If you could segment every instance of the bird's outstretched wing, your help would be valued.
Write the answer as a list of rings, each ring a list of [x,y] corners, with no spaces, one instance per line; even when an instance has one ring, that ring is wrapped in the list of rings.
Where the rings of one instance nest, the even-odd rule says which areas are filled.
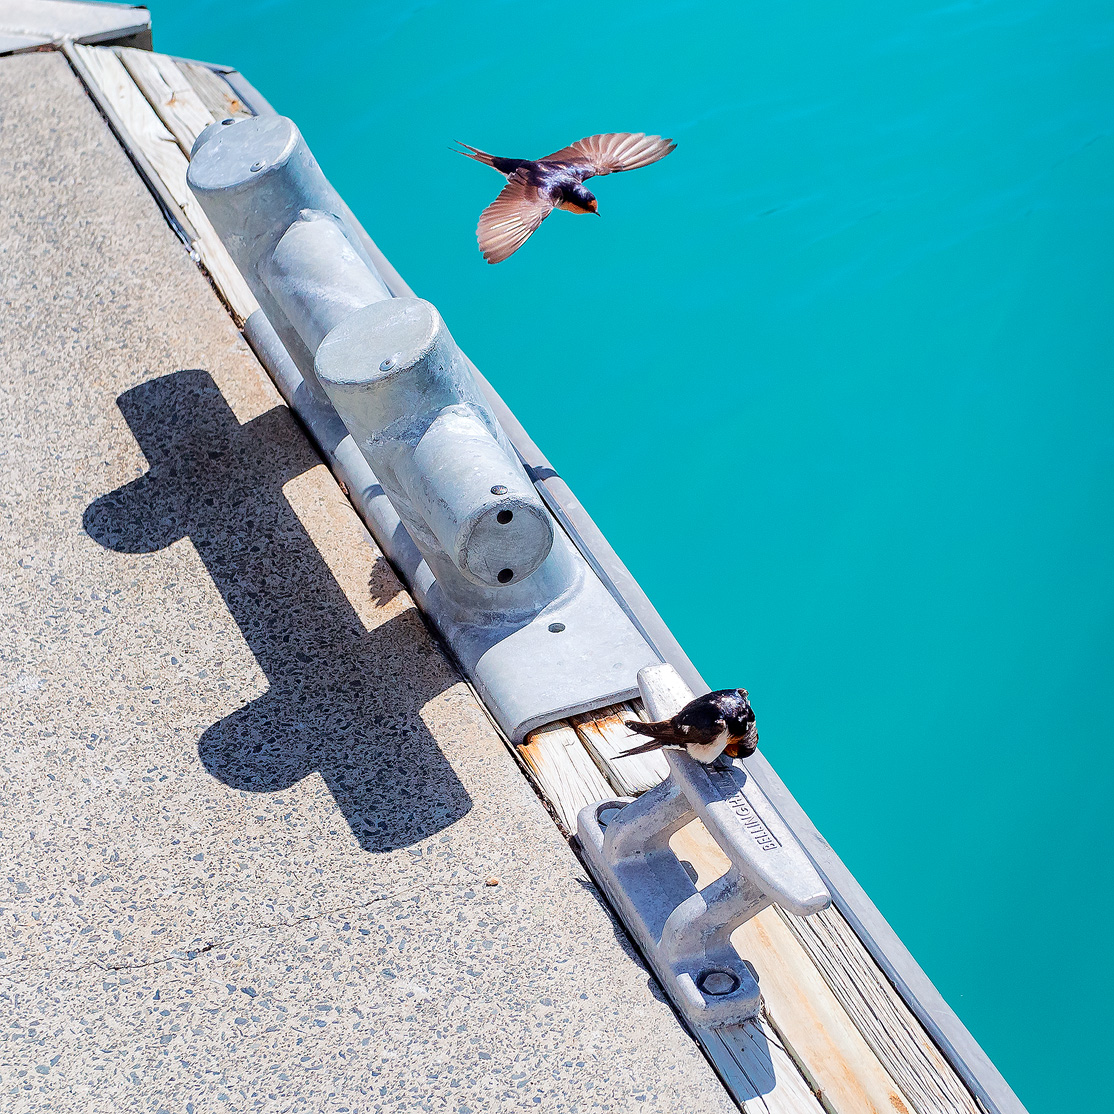
[[[520,170],[511,176],[500,194],[482,213],[477,228],[477,238],[481,252],[488,263],[502,262],[521,247],[553,209],[553,201],[541,194],[536,186],[530,183],[525,173]]]
[[[537,161],[570,163],[587,169],[584,178],[641,168],[659,160],[674,150],[676,145],[672,140],[643,133],[609,133],[586,137]]]

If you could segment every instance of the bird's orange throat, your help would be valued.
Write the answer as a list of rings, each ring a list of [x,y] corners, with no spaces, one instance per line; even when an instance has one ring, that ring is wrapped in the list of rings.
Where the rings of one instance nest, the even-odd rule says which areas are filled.
[[[572,200],[563,199],[557,202],[556,207],[569,212],[580,214],[591,214],[597,211],[580,204]]]

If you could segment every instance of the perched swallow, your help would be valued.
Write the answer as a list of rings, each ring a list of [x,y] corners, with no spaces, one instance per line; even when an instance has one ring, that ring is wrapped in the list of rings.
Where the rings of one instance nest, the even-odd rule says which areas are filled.
[[[723,752],[730,757],[748,757],[756,751],[758,740],[755,718],[745,689],[715,691],[694,699],[670,719],[657,722],[625,721],[625,726],[638,733],[650,736],[651,741],[622,753],[621,757],[644,753],[662,747],[684,748],[691,757],[704,764],[712,764]]]
[[[663,158],[677,147],[672,140],[640,133],[609,133],[584,138],[536,161],[498,157],[457,141],[465,150],[458,152],[496,169],[507,178],[507,183],[495,201],[482,212],[477,229],[477,238],[484,257],[491,265],[505,260],[523,244],[555,207],[582,214],[598,213],[597,198],[582,185],[587,178],[644,167]]]

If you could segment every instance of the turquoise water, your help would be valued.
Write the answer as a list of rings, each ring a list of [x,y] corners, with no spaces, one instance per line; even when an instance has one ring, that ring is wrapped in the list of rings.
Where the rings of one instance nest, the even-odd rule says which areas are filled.
[[[1088,2],[620,3],[560,6],[509,2],[149,2],[157,49],[236,65],[300,125],[328,174],[411,285],[430,299],[586,504],[712,685],[750,688],[766,754],[1033,1113],[1111,1109],[1101,1066],[1108,1059],[1114,766],[1112,696],[1114,413],[1111,258],[1114,226],[1114,10]],[[502,182],[492,171],[448,153],[453,138],[504,154],[536,157],[587,133],[630,129],[673,135],[679,150],[656,167],[597,181],[602,220],[559,213],[507,264],[483,265],[474,242],[475,219]]]

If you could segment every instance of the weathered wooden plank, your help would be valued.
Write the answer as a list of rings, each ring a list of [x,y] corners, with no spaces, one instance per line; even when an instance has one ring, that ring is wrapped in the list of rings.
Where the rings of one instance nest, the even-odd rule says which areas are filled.
[[[764,1016],[731,1029],[698,1030],[696,1035],[727,1086],[747,1114],[821,1114],[824,1108],[810,1089],[779,1038]]]
[[[798,918],[779,909],[777,913],[790,932],[798,940],[845,1011],[850,1016],[869,1046],[919,1114],[980,1114],[980,1107],[896,991],[892,987],[840,912],[833,908],[811,918]]]
[[[740,927],[733,936],[733,944],[758,972],[767,1016],[812,1088],[832,1114],[913,1114],[913,1105],[881,1064],[803,950],[772,908]]]
[[[587,804],[612,797],[614,793],[589,756],[573,727],[563,720],[528,734],[525,744],[518,746],[518,752],[541,790],[553,808],[567,832],[575,832],[578,812]]]
[[[669,774],[668,764],[660,751],[626,757],[618,756],[645,739],[632,733],[623,723],[624,719],[639,719],[639,714],[631,704],[623,704],[602,709],[592,713],[574,716],[570,720],[587,750],[603,774],[618,793],[624,796],[636,796],[662,781]]]
[[[129,48],[116,48],[117,54],[143,94],[175,138],[183,153],[188,157],[198,134],[215,119],[187,78],[172,59],[165,55]]]
[[[107,101],[127,132],[127,141],[141,151],[197,234],[194,246],[198,256],[236,316],[242,321],[259,306],[186,183],[187,159],[180,149],[175,138],[162,122],[112,49],[74,45],[71,49],[91,76],[99,92]]]
[[[802,947],[771,907],[736,929],[731,938],[739,954],[757,970],[766,1018],[807,1081],[830,1114],[913,1114],[915,1108],[886,1071]],[[697,819],[671,837],[670,846],[679,859],[690,864],[696,872],[696,886],[702,888],[727,871],[730,862]],[[732,1029],[723,1032],[723,1040],[729,1043],[744,1039]]]
[[[93,75],[73,42],[62,43],[61,50],[93,100],[97,103],[109,126],[125,148],[138,173],[156,200],[167,222],[192,252],[197,238],[197,233],[171,195],[162,180],[141,149],[127,141],[128,131],[109,100],[100,89]]]
[[[198,63],[181,60],[177,62],[201,100],[216,120],[228,118],[238,119],[254,115],[237,95],[230,85],[211,69]]]

